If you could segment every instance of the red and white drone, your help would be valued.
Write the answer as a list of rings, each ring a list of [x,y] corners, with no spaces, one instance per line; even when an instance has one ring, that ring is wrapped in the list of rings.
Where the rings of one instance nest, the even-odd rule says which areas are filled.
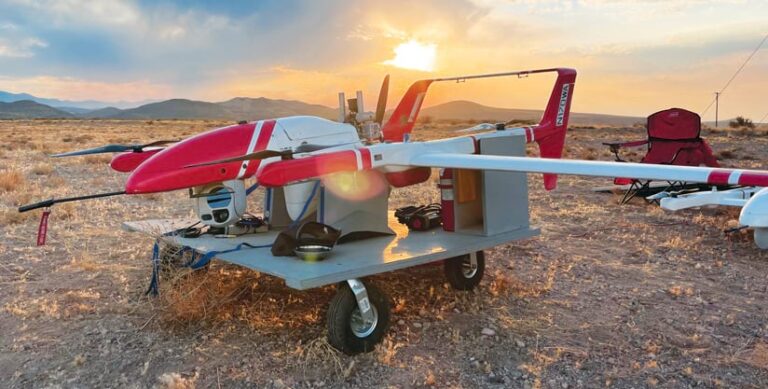
[[[133,195],[187,189],[193,194],[221,191],[232,193],[234,200],[229,208],[216,211],[197,206],[202,224],[221,227],[238,221],[245,209],[245,179],[254,179],[263,187],[283,187],[289,217],[297,219],[311,194],[314,181],[342,173],[360,172],[380,176],[389,186],[398,188],[425,182],[430,176],[432,168],[450,168],[544,173],[544,186],[549,191],[556,187],[557,174],[615,177],[706,183],[714,185],[733,184],[762,187],[768,185],[768,172],[764,171],[656,165],[578,160],[561,160],[577,71],[567,68],[553,68],[526,71],[420,80],[411,85],[386,123],[383,123],[388,89],[388,76],[384,79],[375,113],[364,111],[362,96],[359,91],[356,99],[350,99],[348,111],[344,106],[344,95],[340,94],[340,122],[312,116],[296,116],[239,124],[212,130],[177,142],[160,141],[142,145],[113,145],[55,155],[59,157],[111,152],[118,152],[109,165],[118,172],[130,172],[124,191],[63,199],[53,199],[21,207],[21,212],[50,206],[59,202],[122,194]],[[409,141],[428,87],[435,82],[506,76],[523,76],[550,72],[558,74],[540,124],[528,127],[507,128],[503,125],[481,124],[466,131],[492,131],[453,138],[421,142]],[[478,155],[479,140],[523,135],[528,143],[537,142],[542,158]],[[743,210],[768,221],[768,196],[755,196]],[[755,226],[760,231],[768,231],[767,226]],[[174,143],[164,148],[159,146]]]
[[[21,207],[22,212],[61,202],[123,194],[131,195],[188,189],[199,219],[208,229],[192,236],[156,220],[123,223],[128,230],[163,234],[157,239],[181,248],[177,256],[191,248],[193,270],[204,266],[213,258],[282,278],[290,288],[305,289],[340,283],[328,309],[328,338],[331,345],[349,354],[369,351],[382,340],[389,321],[389,299],[373,285],[362,282],[361,277],[439,261],[443,262],[447,280],[455,289],[470,290],[477,286],[484,273],[485,249],[538,234],[528,223],[527,181],[524,175],[503,172],[543,172],[545,189],[555,189],[557,174],[569,174],[763,187],[768,184],[768,172],[561,159],[576,76],[574,69],[558,68],[416,81],[408,90],[387,122],[383,125],[389,78],[384,80],[375,113],[365,112],[361,93],[345,107],[344,95],[340,94],[340,121],[336,122],[317,117],[297,116],[239,124],[209,131],[178,142],[161,141],[142,145],[113,145],[56,155],[67,156],[120,151],[111,161],[112,169],[130,173],[124,191],[45,201]],[[557,79],[539,125],[506,129],[505,124],[481,124],[465,130],[473,135],[425,142],[409,141],[428,87],[434,82],[518,75],[555,72]],[[391,222],[386,201],[392,187],[404,187],[427,181],[434,167],[444,168],[440,178],[442,228],[413,234]],[[761,246],[768,244],[768,191],[763,189],[743,204],[742,220],[755,229],[756,242]],[[261,228],[263,224],[246,216],[247,178],[269,189],[264,197],[267,230],[249,230],[248,221]],[[411,229],[437,225],[434,205],[423,207],[408,207],[431,212],[406,221]],[[326,236],[333,236],[333,243],[301,242],[305,226],[318,227]],[[154,271],[149,291],[156,291],[161,255],[158,243],[153,251]],[[523,156],[525,143],[539,144],[541,158]],[[47,213],[43,213],[37,244],[44,243]],[[281,258],[294,253],[305,261]],[[406,211],[401,208],[394,214],[399,220]],[[322,181],[320,200],[314,194]],[[293,234],[285,246],[280,238]],[[280,251],[283,246],[291,247],[287,254]]]

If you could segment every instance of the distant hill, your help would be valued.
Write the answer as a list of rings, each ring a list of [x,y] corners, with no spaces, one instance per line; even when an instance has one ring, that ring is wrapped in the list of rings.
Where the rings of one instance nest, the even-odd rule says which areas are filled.
[[[87,111],[79,115],[80,116],[86,118],[109,118],[119,114],[124,111],[115,107],[106,107],[100,109]]]
[[[129,119],[196,119],[200,118],[213,119],[222,119],[226,118],[226,111],[221,107],[214,103],[181,99],[172,99],[170,100],[143,105],[136,108],[125,110],[108,117],[112,118]]]
[[[0,119],[13,119],[36,118],[71,118],[75,116],[73,114],[42,104],[28,100],[24,100],[8,103],[0,102]]]
[[[146,104],[133,108],[127,109],[111,106],[91,110],[74,106],[54,107],[27,99],[8,103],[3,100],[34,96],[27,94],[12,94],[0,91],[0,118],[70,118],[74,117],[104,119],[218,119],[238,121],[243,120],[256,120],[298,115],[311,115],[336,120],[337,110],[326,106],[291,100],[271,99],[263,97],[255,98],[239,97],[217,103],[183,99],[174,99]],[[516,120],[538,122],[544,111],[539,110],[515,109],[492,107],[469,101],[452,101],[446,103],[422,109],[419,117],[423,119],[427,117],[438,120],[483,121],[498,122]],[[571,113],[569,124],[574,125],[600,125],[626,127],[645,122],[646,118],[585,113]],[[51,101],[64,102],[59,100]]]
[[[258,119],[300,115],[309,115],[322,117],[330,119],[336,119],[338,115],[338,110],[321,105],[304,103],[299,101],[290,100],[270,99],[262,97],[256,98],[250,98],[238,97],[218,104],[223,107],[232,115],[236,118],[249,119]]]
[[[214,103],[182,99],[174,99],[156,103],[148,104],[132,109],[124,110],[100,117],[127,119],[218,119],[241,120],[253,120],[298,115],[311,115],[335,119],[337,110],[320,105],[310,104],[298,101],[282,100],[275,100],[262,97],[258,98],[247,98],[239,97],[224,102]],[[89,116],[94,113],[84,115]]]
[[[12,93],[4,91],[0,91],[0,102],[14,102],[18,101],[29,100],[75,114],[80,114],[88,110],[98,109],[110,106],[114,106],[122,108],[130,108],[147,103],[150,101],[130,102],[123,101],[115,102],[106,102],[93,100],[77,101],[62,100],[50,98],[42,98],[26,93]]]
[[[67,112],[68,112],[74,115],[84,115],[94,110],[92,109],[91,109],[75,107],[53,106],[57,109]],[[50,106],[52,106],[49,104],[45,104]]]
[[[543,110],[515,109],[491,107],[468,101],[453,101],[422,109],[418,117],[422,118],[429,117],[440,120],[454,120],[499,121],[521,120],[538,122],[543,114]],[[640,117],[622,116],[572,112],[570,115],[569,124],[574,125],[596,125],[619,126],[631,126],[636,123],[645,123],[645,118]]]

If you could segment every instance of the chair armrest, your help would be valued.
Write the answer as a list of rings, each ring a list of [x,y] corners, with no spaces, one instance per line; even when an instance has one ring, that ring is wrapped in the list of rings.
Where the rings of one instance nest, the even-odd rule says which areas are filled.
[[[604,142],[601,144],[608,146],[612,149],[614,148],[631,147],[636,147],[644,145],[648,143],[648,140],[636,140],[638,141],[620,142]]]
[[[648,140],[637,140],[639,141],[619,142],[602,142],[603,145],[609,146],[611,152],[614,153],[616,161],[621,162],[625,162],[619,155],[620,148],[625,147],[635,147],[644,145],[648,143]]]

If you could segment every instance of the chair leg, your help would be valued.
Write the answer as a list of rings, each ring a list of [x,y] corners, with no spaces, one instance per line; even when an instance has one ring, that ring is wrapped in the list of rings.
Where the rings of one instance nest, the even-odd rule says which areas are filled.
[[[631,201],[643,187],[647,185],[647,183],[642,185],[640,183],[638,180],[633,180],[629,188],[628,188],[620,202],[620,205],[624,205]]]

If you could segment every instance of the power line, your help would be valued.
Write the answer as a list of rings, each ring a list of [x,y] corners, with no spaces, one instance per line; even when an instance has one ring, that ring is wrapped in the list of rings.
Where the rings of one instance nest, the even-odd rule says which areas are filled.
[[[764,43],[768,40],[768,34],[766,34],[759,44],[737,70],[723,87],[719,90],[718,94],[722,94],[725,90],[738,75],[746,65],[752,58],[760,49]],[[710,103],[701,114],[701,116],[704,116],[714,103],[716,99],[713,99]]]
[[[760,120],[758,123],[763,124],[765,119],[768,118],[768,111]]]

